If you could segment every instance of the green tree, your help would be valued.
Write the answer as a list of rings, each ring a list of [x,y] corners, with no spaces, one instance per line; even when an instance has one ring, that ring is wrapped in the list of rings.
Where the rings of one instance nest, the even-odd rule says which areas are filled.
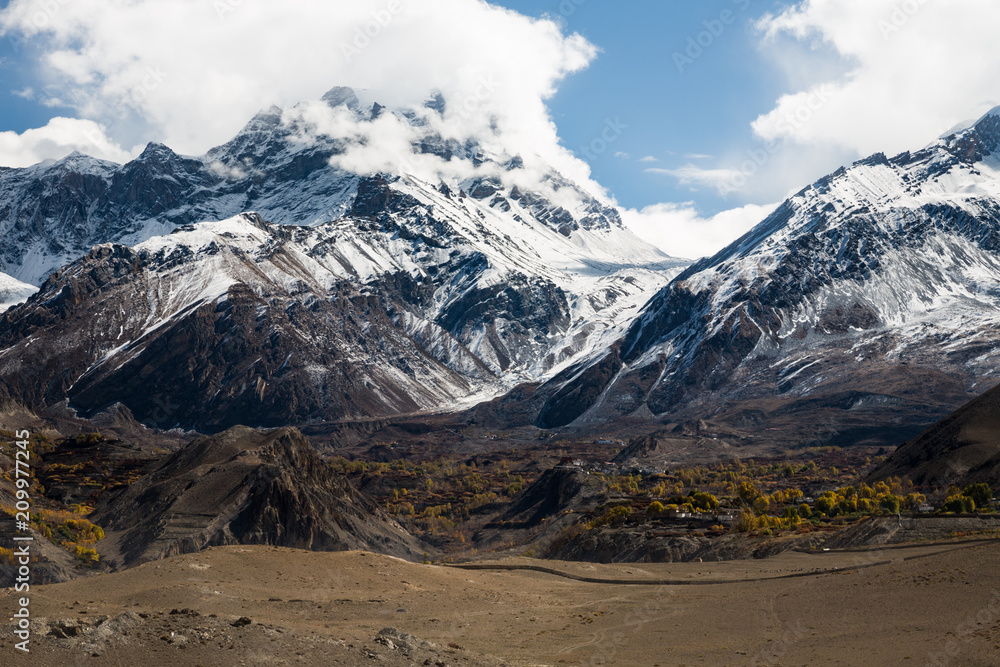
[[[815,509],[821,513],[829,516],[833,516],[834,509],[836,506],[836,497],[834,496],[824,494],[815,501]]]
[[[733,529],[738,532],[747,532],[754,529],[756,525],[756,519],[752,510],[748,509],[743,509],[733,523]]]
[[[942,508],[945,512],[962,513],[971,513],[975,511],[975,502],[970,498],[956,495],[948,498],[942,506]]]
[[[889,513],[899,513],[901,504],[900,500],[896,495],[889,494],[882,497],[879,502],[879,507]]]
[[[752,506],[757,499],[761,497],[761,493],[750,481],[745,481],[740,484],[737,492],[742,501],[746,504]]]
[[[703,510],[716,510],[719,506],[719,502],[716,497],[708,493],[696,492],[691,497],[694,506]]]
[[[804,519],[808,519],[812,517],[812,510],[808,504],[802,503],[798,508],[798,513],[800,517]]]
[[[976,507],[986,507],[991,503],[992,497],[992,491],[989,485],[982,483],[977,483],[966,486],[962,495],[974,501]]]

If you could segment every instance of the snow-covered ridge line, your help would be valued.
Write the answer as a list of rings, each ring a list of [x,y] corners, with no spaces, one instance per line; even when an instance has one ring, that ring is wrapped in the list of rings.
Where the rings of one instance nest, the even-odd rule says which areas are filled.
[[[817,181],[783,203],[772,215],[724,250],[689,267],[651,300],[618,343],[621,357],[599,352],[539,390],[547,399],[538,420],[551,427],[580,420],[617,419],[630,414],[701,416],[747,400],[807,400],[836,391],[876,390],[933,415],[939,404],[956,407],[1000,373],[1000,112],[990,112],[969,129],[941,138],[926,149],[889,158],[878,153]],[[573,406],[572,401],[595,376],[604,381],[593,403]]]
[[[257,211],[271,223],[309,226],[345,218],[357,199],[359,183],[373,172],[353,170],[343,159],[353,146],[352,133],[378,133],[389,115],[413,133],[413,145],[399,145],[400,154],[382,170],[399,191],[417,195],[423,201],[456,197],[476,206],[458,206],[453,213],[461,220],[472,214],[493,225],[497,216],[547,225],[575,243],[579,254],[592,254],[597,262],[632,257],[671,263],[672,259],[626,231],[616,210],[603,200],[534,159],[529,169],[521,157],[507,153],[500,135],[491,147],[439,137],[433,130],[434,104],[420,112],[362,107],[351,89],[335,88],[319,102],[304,103],[288,110],[274,109],[259,113],[230,141],[201,156],[180,156],[161,144],[150,144],[137,159],[122,166],[76,154],[55,162],[0,173],[0,231],[9,242],[0,252],[0,269],[21,281],[39,285],[50,272],[80,257],[95,244],[110,242],[134,245],[184,225],[229,218],[245,211]],[[316,117],[333,115],[344,125],[355,129],[344,136],[315,128]],[[439,170],[432,179],[427,174],[426,164],[438,165]]]

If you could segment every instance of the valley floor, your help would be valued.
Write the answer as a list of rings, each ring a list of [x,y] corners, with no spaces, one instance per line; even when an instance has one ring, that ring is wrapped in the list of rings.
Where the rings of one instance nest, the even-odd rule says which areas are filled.
[[[1000,542],[987,541],[812,554],[788,553],[762,561],[621,565],[601,565],[517,559],[475,564],[476,570],[417,564],[362,552],[321,553],[266,547],[224,547],[154,562],[126,571],[32,589],[33,638],[31,656],[17,655],[10,622],[0,630],[0,661],[6,665],[281,665],[285,664],[486,665],[934,665],[995,665],[1000,654]],[[16,595],[9,588],[0,594],[0,608],[13,615]],[[541,566],[576,578],[518,568]]]

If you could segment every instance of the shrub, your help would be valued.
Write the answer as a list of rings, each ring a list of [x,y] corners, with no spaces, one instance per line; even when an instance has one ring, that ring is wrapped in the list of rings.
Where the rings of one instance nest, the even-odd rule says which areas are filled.
[[[956,495],[948,498],[942,506],[942,510],[946,512],[959,513],[971,513],[975,511],[976,504],[971,498]]]
[[[694,506],[703,510],[713,510],[719,508],[719,500],[714,496],[707,493],[695,493],[691,496]]]
[[[992,491],[989,485],[982,483],[967,485],[963,491],[962,495],[972,500],[976,507],[985,507],[991,504],[992,496]]]
[[[900,500],[897,496],[890,494],[881,497],[879,501],[879,507],[889,513],[899,513],[901,504]]]

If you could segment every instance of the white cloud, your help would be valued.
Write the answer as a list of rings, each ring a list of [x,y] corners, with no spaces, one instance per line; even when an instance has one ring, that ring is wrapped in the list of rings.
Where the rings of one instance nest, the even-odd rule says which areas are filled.
[[[623,151],[619,151],[614,154],[615,159],[616,158],[621,159],[626,159],[626,160],[631,158],[631,155],[628,153]]]
[[[667,175],[676,178],[679,184],[693,188],[707,187],[715,190],[718,195],[725,196],[739,189],[745,185],[747,178],[740,170],[724,168],[705,169],[692,164],[688,164],[676,169],[654,168],[646,169],[647,173]]]
[[[641,158],[640,157],[639,162],[650,163],[655,163],[660,161],[655,157],[653,156],[645,156]]]
[[[692,153],[688,153],[683,157],[690,160],[698,160],[711,159],[713,156],[706,154]]]
[[[789,56],[804,45],[815,50],[826,49],[841,62],[840,72],[832,75],[829,63],[820,58],[811,61],[808,69],[795,71],[796,89],[777,100],[775,107],[752,124],[759,137],[793,142],[798,145],[851,152],[858,157],[877,152],[891,154],[922,147],[963,119],[980,115],[1000,101],[1000,51],[996,47],[996,28],[1000,23],[1000,3],[990,0],[807,0],[775,16],[766,16],[758,23],[767,47],[778,63],[795,61]]]
[[[71,105],[83,117],[101,122],[118,142],[129,147],[155,139],[182,153],[198,154],[231,138],[255,112],[272,104],[288,107],[303,100],[317,99],[335,84],[364,90],[365,99],[396,108],[421,104],[431,90],[440,90],[449,103],[447,117],[451,135],[486,138],[501,129],[509,151],[532,151],[570,177],[587,183],[590,167],[560,146],[546,103],[564,77],[587,66],[598,51],[580,35],[566,35],[555,21],[534,19],[478,0],[359,0],[354,2],[245,0],[138,0],[110,3],[105,0],[53,0],[45,21],[37,21],[38,4],[33,0],[13,0],[0,14],[1,29],[28,37],[44,54],[41,73],[46,97]]]
[[[783,198],[842,165],[877,152],[892,154],[921,148],[964,119],[978,117],[1000,102],[1000,51],[995,48],[995,28],[1000,22],[1000,2],[983,0],[801,0],[776,15],[766,14],[757,23],[759,48],[786,80],[787,93],[780,96],[769,111],[749,121],[757,141],[744,147],[733,146],[716,157],[691,153],[685,157],[692,162],[678,168],[653,170],[676,179],[679,185],[758,203]]]
[[[700,215],[691,202],[682,204],[659,204],[639,210],[629,209],[621,210],[626,225],[637,235],[674,256],[695,259],[714,254],[751,229],[774,211],[777,205],[749,205],[722,212],[714,216],[706,218]]]
[[[0,132],[0,165],[11,167],[26,167],[49,159],[60,159],[76,151],[96,157],[120,163],[126,161],[129,157],[128,153],[108,139],[104,132],[104,128],[92,121],[57,117],[50,120],[47,125],[41,128],[27,130],[20,134],[10,131]]]

